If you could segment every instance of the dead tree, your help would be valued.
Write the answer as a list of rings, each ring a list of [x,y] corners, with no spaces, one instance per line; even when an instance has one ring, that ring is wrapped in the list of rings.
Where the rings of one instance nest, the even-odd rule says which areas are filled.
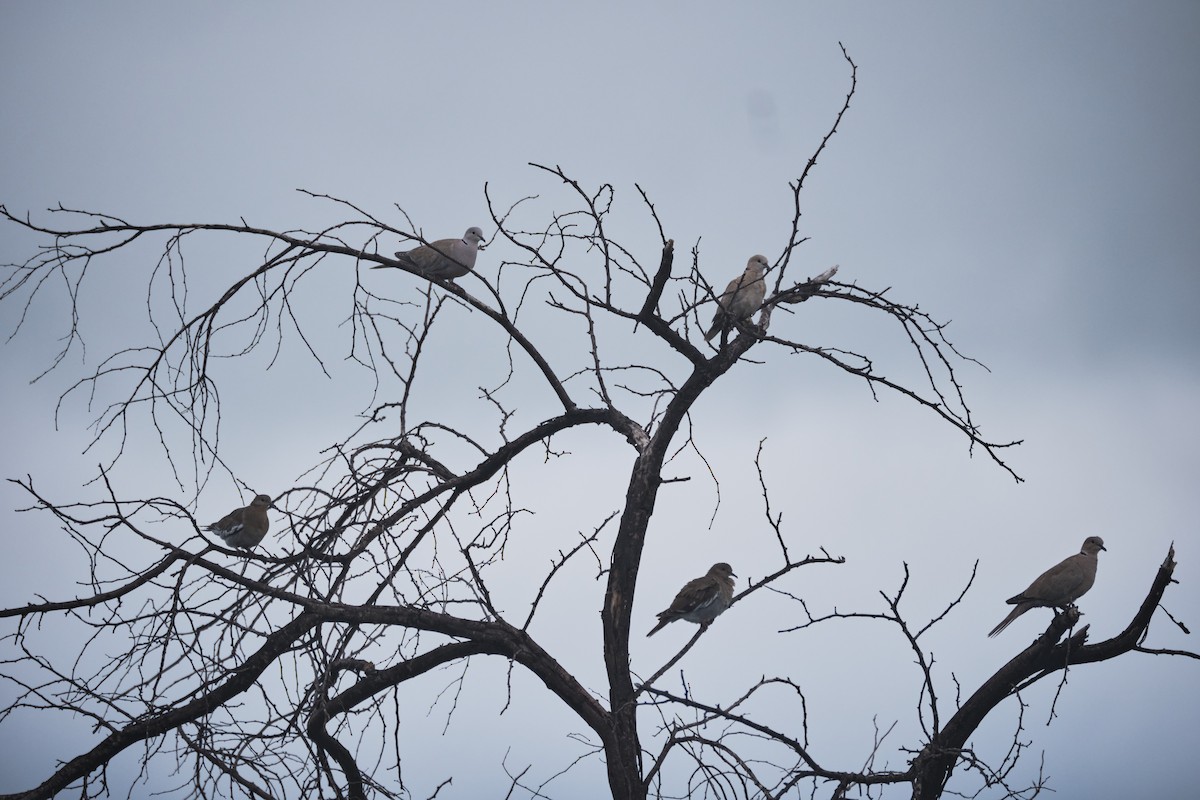
[[[277,231],[242,223],[142,224],[99,212],[54,208],[49,221],[0,209],[5,221],[44,238],[36,255],[6,268],[0,300],[26,310],[42,294],[65,285],[72,309],[64,347],[52,368],[82,341],[77,304],[86,303],[85,278],[134,258],[142,242],[157,241],[144,300],[156,340],[117,350],[67,391],[97,398],[94,443],[114,446],[85,499],[64,499],[30,477],[19,480],[36,510],[53,515],[90,564],[81,597],[42,599],[0,612],[10,622],[4,674],[17,696],[0,717],[64,711],[96,726],[93,747],[63,759],[42,783],[10,797],[98,796],[108,791],[108,766],[118,754],[139,747],[144,770],[165,761],[183,774],[181,797],[405,797],[396,712],[401,687],[446,666],[490,655],[533,677],[589,731],[614,799],[685,794],[776,797],[825,785],[833,795],[909,783],[916,798],[938,797],[956,764],[983,770],[984,757],[962,750],[967,736],[999,701],[1040,675],[1135,649],[1170,577],[1170,558],[1130,628],[1115,644],[1084,645],[1082,630],[1061,646],[1062,621],[985,685],[942,726],[930,673],[923,703],[934,719],[908,770],[837,769],[816,763],[800,733],[772,729],[741,710],[750,698],[778,689],[804,697],[788,676],[766,678],[726,705],[666,689],[658,681],[704,635],[704,629],[648,680],[634,679],[629,646],[644,547],[662,488],[687,476],[670,476],[665,467],[682,449],[696,450],[690,415],[698,399],[745,359],[797,354],[917,402],[1018,481],[1001,455],[1011,444],[981,437],[955,370],[965,360],[925,311],[825,273],[796,278],[804,182],[850,106],[855,70],[849,59],[852,87],[827,134],[790,188],[795,213],[768,275],[768,294],[759,312],[710,345],[702,337],[719,291],[703,274],[698,246],[684,268],[647,193],[637,188],[645,219],[658,233],[651,249],[613,232],[614,186],[584,187],[560,167],[532,166],[569,211],[545,212],[536,196],[501,202],[484,186],[496,233],[487,247],[498,277],[482,267],[458,280],[398,275],[421,289],[415,300],[395,300],[364,277],[366,267],[403,265],[387,253],[399,242],[425,242],[402,209],[403,226],[337,198],[312,195],[350,217],[318,231]],[[221,384],[229,361],[298,342],[326,372],[322,349],[334,334],[304,319],[300,297],[314,274],[354,270],[346,298],[347,359],[373,378],[362,422],[275,501],[273,544],[235,553],[205,534],[194,501],[206,484],[225,476],[250,490],[260,478],[239,475],[223,458]],[[529,519],[517,488],[532,455],[548,462],[570,458],[554,441],[581,429],[602,431],[624,444],[630,460],[622,502],[605,519],[579,520],[575,536],[545,545],[545,571],[523,597],[504,588],[506,550],[524,541]],[[567,592],[559,576],[591,563],[602,586],[603,691],[590,689],[537,633],[547,595]],[[868,354],[792,340],[778,317],[805,311],[801,303],[839,303],[893,320],[918,365],[911,380],[880,369]],[[479,388],[489,427],[418,400],[446,368],[426,356],[449,325],[498,343],[504,361],[501,380]],[[117,474],[131,431],[154,431],[184,497],[130,495]],[[192,241],[222,236],[256,244],[255,265],[194,306]],[[802,555],[771,507],[764,479],[764,534],[779,548],[776,568],[737,594],[735,605],[768,587],[784,590],[796,569],[845,563],[819,546]],[[54,628],[79,637],[75,660],[65,664],[39,653],[39,633]],[[899,613],[900,589],[886,614],[921,655],[920,636]],[[677,756],[697,765],[680,786],[665,773]],[[650,745],[638,709],[662,721]],[[533,398],[518,409],[509,390],[517,384]],[[558,344],[570,332],[580,337],[565,356]]]

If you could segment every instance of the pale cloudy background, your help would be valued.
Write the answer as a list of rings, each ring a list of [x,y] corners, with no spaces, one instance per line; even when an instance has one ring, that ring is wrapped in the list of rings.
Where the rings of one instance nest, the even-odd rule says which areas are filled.
[[[626,227],[614,233],[653,263],[656,233],[640,214],[634,181],[648,191],[682,254],[699,239],[709,281],[724,282],[755,252],[778,255],[791,211],[788,188],[827,129],[849,85],[839,40],[859,65],[859,94],[808,183],[798,273],[812,275],[837,262],[840,276],[951,320],[950,338],[992,370],[962,367],[969,403],[992,439],[1025,441],[1005,457],[1028,482],[1018,485],[929,414],[806,360],[771,354],[767,366],[742,365],[697,408],[696,429],[722,480],[722,506],[710,529],[713,493],[701,476],[664,494],[647,559],[636,615],[648,624],[680,582],[725,557],[746,581],[773,567],[770,539],[756,504],[751,458],[763,435],[772,490],[799,551],[825,546],[850,563],[799,573],[791,587],[815,608],[881,610],[878,590],[894,591],[907,560],[913,616],[934,614],[958,592],[977,558],[980,576],[962,606],[931,639],[946,693],[952,671],[968,692],[1040,629],[1046,615],[1031,614],[993,641],[983,635],[1008,609],[1001,601],[1095,533],[1108,542],[1097,586],[1082,603],[1096,640],[1123,628],[1173,540],[1181,563],[1166,606],[1194,627],[1200,623],[1197,520],[1200,297],[1200,6],[1194,3],[508,4],[25,4],[0,5],[1,203],[37,214],[58,202],[143,222],[247,221],[272,228],[315,227],[338,219],[337,210],[298,195],[297,187],[344,197],[381,215],[399,202],[432,237],[487,223],[483,181],[503,200],[557,189],[525,163],[559,164],[584,184],[613,183]],[[1067,797],[1191,797],[1200,690],[1196,662],[1136,655],[1072,671],[1053,725],[1045,726],[1053,682],[1027,693],[1030,776],[1043,749],[1053,785]],[[740,658],[769,636],[771,654],[809,690],[816,755],[836,769],[860,767],[878,723],[899,722],[893,746],[915,745],[915,669],[902,640],[868,623],[779,636],[795,610],[766,598],[736,608],[684,664],[697,692],[728,702],[746,682],[784,667]],[[3,477],[27,475],[63,500],[96,472],[84,402],[68,402],[54,432],[54,402],[84,368],[144,335],[144,278],[152,262],[120,259],[88,281],[82,324],[89,350],[34,386],[65,328],[61,302],[38,302],[26,330],[3,347]],[[365,396],[344,397],[359,378],[343,363],[345,311],[333,290],[326,343],[334,384],[299,357],[268,374],[231,364],[223,454],[241,475],[265,488],[289,486],[323,446],[347,432]],[[472,797],[503,780],[502,757],[547,779],[575,755],[562,734],[583,727],[551,708],[544,717],[494,718],[496,677],[482,669],[461,704],[485,709],[405,768],[415,796],[427,796],[462,752],[473,767],[440,796]],[[27,501],[7,483],[0,493],[8,555],[0,569],[4,605],[73,595],[53,523],[10,511]],[[87,733],[1,725],[0,792],[26,788],[87,745]],[[613,475],[564,471],[558,491],[573,514],[538,520],[543,529],[588,530],[616,506],[628,453],[609,448]],[[840,306],[808,304],[794,317],[776,314],[773,331],[827,346],[858,342],[860,317]],[[121,478],[169,492],[153,442],[136,437]],[[539,634],[598,690],[597,639],[554,639],[553,625]],[[197,301],[245,266],[193,255]],[[686,634],[672,630],[634,647],[635,669],[649,674]],[[1005,707],[975,737],[981,756],[997,758],[1016,712]],[[566,610],[595,613],[598,586],[562,599],[562,637],[580,636]],[[24,261],[33,240],[0,227],[0,262]],[[604,772],[593,763],[547,788],[574,797]],[[225,510],[236,490],[225,480],[200,497],[201,517]],[[1159,621],[1150,644],[1197,649],[1191,640]],[[444,341],[445,358],[475,358],[470,343]],[[4,304],[0,316],[7,337],[20,309]],[[424,724],[429,698],[415,697],[412,718]],[[507,255],[498,247],[480,258],[483,272]],[[888,351],[882,335],[863,345]],[[452,408],[459,396],[427,400]]]

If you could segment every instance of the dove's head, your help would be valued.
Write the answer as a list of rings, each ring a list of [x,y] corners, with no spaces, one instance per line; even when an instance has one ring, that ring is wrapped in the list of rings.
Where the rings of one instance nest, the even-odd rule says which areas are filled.
[[[485,240],[481,228],[473,226],[467,229],[463,236],[463,240],[469,244],[478,245]]]
[[[1088,555],[1095,555],[1101,550],[1106,550],[1102,538],[1098,536],[1089,536],[1083,543],[1081,553]]]
[[[747,265],[748,269],[754,269],[760,272],[764,272],[770,267],[766,257],[762,255],[754,255],[749,260]]]
[[[267,508],[272,507],[272,499],[269,495],[263,494],[259,494],[251,502],[251,507],[262,508]]]
[[[729,564],[724,562],[720,562],[713,565],[708,572],[709,576],[720,578],[727,578],[731,576],[736,576]]]

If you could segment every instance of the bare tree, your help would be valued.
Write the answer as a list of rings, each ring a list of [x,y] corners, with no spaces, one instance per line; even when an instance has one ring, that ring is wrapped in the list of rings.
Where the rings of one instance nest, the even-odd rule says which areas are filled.
[[[65,285],[74,312],[56,367],[83,338],[77,321],[85,280],[148,240],[161,241],[145,301],[156,340],[114,353],[69,389],[98,399],[94,442],[113,442],[114,454],[100,469],[91,500],[64,500],[21,478],[33,507],[55,517],[89,564],[80,598],[44,600],[0,612],[15,624],[6,638],[5,678],[19,690],[0,722],[31,710],[67,712],[97,730],[93,748],[63,760],[41,784],[13,797],[97,796],[108,791],[108,767],[119,754],[137,748],[143,777],[164,761],[180,774],[180,797],[410,797],[399,774],[399,692],[406,683],[478,656],[496,656],[537,681],[590,732],[591,757],[603,759],[612,798],[847,796],[903,783],[917,799],[940,797],[954,769],[973,771],[1007,797],[1037,794],[1008,780],[1020,746],[998,756],[967,750],[967,738],[1000,702],[1041,678],[1139,649],[1173,572],[1170,553],[1124,634],[1088,645],[1086,626],[1063,641],[1078,612],[1058,613],[1045,633],[951,712],[944,708],[921,638],[958,605],[971,579],[939,616],[917,626],[900,611],[908,577],[876,617],[897,627],[925,676],[917,710],[925,739],[906,769],[822,765],[808,744],[804,691],[787,674],[765,677],[725,704],[662,684],[709,628],[701,627],[675,656],[644,681],[630,671],[631,615],[649,529],[663,485],[682,479],[667,469],[681,451],[704,455],[691,426],[695,402],[742,361],[801,355],[921,405],[1018,481],[1001,454],[1015,442],[992,442],[980,435],[955,369],[965,360],[926,311],[826,273],[798,280],[792,261],[801,236],[801,195],[807,177],[849,108],[857,70],[847,56],[852,85],[834,122],[791,188],[794,210],[785,245],[773,260],[762,309],[709,345],[702,338],[719,292],[701,273],[698,245],[684,268],[648,194],[638,186],[637,203],[659,237],[653,253],[622,241],[613,230],[614,186],[584,187],[560,167],[531,165],[570,210],[545,213],[535,196],[503,201],[483,187],[496,232],[488,249],[509,253],[493,282],[478,271],[455,281],[418,275],[408,281],[423,288],[416,302],[391,300],[362,279],[362,267],[409,267],[379,250],[398,241],[425,242],[406,214],[401,228],[342,199],[312,195],[350,217],[317,231],[276,231],[245,224],[138,224],[104,213],[56,208],[49,223],[0,209],[5,220],[45,238],[35,256],[6,268],[2,301],[29,309],[38,294]],[[180,487],[198,491],[219,472],[254,490],[221,457],[221,372],[228,361],[299,342],[324,371],[319,346],[329,335],[298,311],[305,281],[320,270],[353,268],[347,357],[373,378],[363,421],[275,501],[276,547],[234,552],[203,532],[191,500],[127,495],[112,473],[132,432],[155,431]],[[598,430],[622,442],[631,459],[622,505],[606,518],[582,521],[574,538],[544,543],[545,571],[518,603],[506,588],[506,552],[525,540],[529,517],[518,488],[531,455],[550,463],[579,457],[554,444],[576,430]],[[849,303],[893,323],[918,364],[912,381],[890,375],[866,353],[796,341],[775,330],[774,317],[804,311],[802,303]],[[560,577],[589,563],[602,583],[603,690],[592,690],[536,632],[550,595],[569,591]],[[503,354],[502,379],[478,391],[491,416],[416,401],[449,367],[430,360],[431,340],[484,331]],[[821,546],[802,555],[777,514],[759,461],[763,524],[779,553],[775,569],[737,594],[735,605],[766,589],[794,597],[806,620],[781,636],[814,625],[845,624],[869,613],[813,612],[786,587],[797,569],[845,562]],[[195,309],[189,295],[192,241],[222,235],[257,244],[257,265]],[[750,700],[781,689],[796,705],[792,726],[782,730],[755,719]],[[37,644],[56,619],[83,635],[70,661],[41,654]],[[516,773],[509,790],[545,797]],[[516,407],[516,386],[538,398]]]

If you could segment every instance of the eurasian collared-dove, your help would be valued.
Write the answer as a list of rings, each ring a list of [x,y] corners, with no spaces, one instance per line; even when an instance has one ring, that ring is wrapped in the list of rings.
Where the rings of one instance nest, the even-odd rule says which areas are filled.
[[[266,512],[267,508],[273,507],[271,497],[261,493],[255,497],[249,505],[232,511],[217,522],[207,526],[206,530],[217,534],[228,546],[248,549],[258,544],[265,536],[269,527],[269,520]]]
[[[755,255],[749,259],[745,271],[730,282],[724,291],[717,299],[718,308],[715,314],[711,327],[705,335],[705,340],[710,340],[719,333],[723,334],[741,322],[750,318],[761,306],[765,297],[766,287],[763,277],[768,265],[767,259],[761,255]]]
[[[408,251],[397,251],[395,255],[396,259],[413,271],[431,278],[442,279],[453,279],[467,274],[474,266],[478,249],[484,237],[480,227],[469,227],[461,239],[441,239]],[[392,265],[376,265],[373,269],[387,268]]]
[[[989,637],[995,636],[1026,611],[1036,607],[1067,608],[1090,589],[1095,581],[1099,551],[1107,549],[1099,536],[1091,536],[1084,540],[1080,553],[1069,557],[1045,572],[1030,584],[1027,590],[1005,601],[1016,606],[1008,616],[989,633]]]
[[[713,565],[704,576],[690,581],[681,589],[667,609],[657,615],[659,622],[646,636],[652,635],[670,622],[681,619],[706,626],[731,605],[734,589],[733,572],[730,565],[722,562]]]

